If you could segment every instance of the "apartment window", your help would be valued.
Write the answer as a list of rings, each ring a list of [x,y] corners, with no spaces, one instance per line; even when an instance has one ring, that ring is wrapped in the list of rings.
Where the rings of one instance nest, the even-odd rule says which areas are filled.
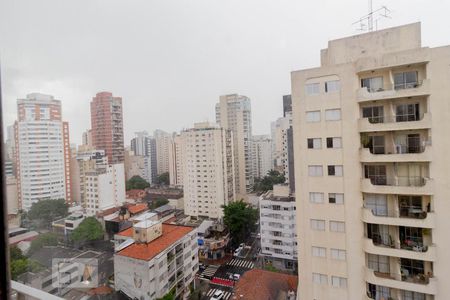
[[[318,95],[320,92],[320,83],[309,83],[311,84],[306,84],[306,94],[309,95]]]
[[[322,143],[322,139],[320,138],[309,138],[307,139],[308,149],[321,149]]]
[[[312,256],[317,257],[326,257],[326,248],[322,247],[317,247],[313,246],[312,249]]]
[[[426,300],[426,298],[425,294],[411,291],[403,290],[402,292],[403,296],[402,299],[405,300]]]
[[[399,89],[403,89],[414,88],[418,86],[418,72],[416,71],[410,71],[408,72],[395,73],[394,76],[394,85],[396,90]]]
[[[324,274],[314,273],[313,272],[312,277],[313,283],[318,284],[327,284],[327,275]]]
[[[384,121],[384,110],[383,106],[373,106],[369,107],[366,107],[362,108],[362,112],[363,118],[368,118],[369,122],[372,123],[383,123]]]
[[[420,107],[419,103],[412,103],[408,104],[401,104],[396,106],[396,122],[416,121],[420,120]]]
[[[342,176],[343,174],[343,166],[339,165],[329,165],[328,168],[328,175],[331,176]]]
[[[327,144],[327,148],[341,148],[342,146],[342,139],[339,137],[328,137],[326,140]]]
[[[320,122],[321,120],[321,115],[320,111],[309,111],[307,112],[306,113],[306,122]]]
[[[344,204],[344,194],[340,193],[329,193],[328,196],[328,200],[330,204]]]
[[[331,257],[332,259],[339,260],[346,260],[346,251],[341,249],[330,249]]]
[[[336,221],[330,221],[329,225],[330,229],[330,231],[335,232],[345,232],[345,224],[344,222]]]
[[[347,279],[342,277],[334,276],[332,276],[331,279],[331,284],[333,287],[342,288],[346,288],[347,286]]]
[[[325,222],[324,220],[310,219],[311,229],[319,231],[325,231]]]
[[[324,202],[324,193],[318,192],[310,192],[309,195],[310,203],[312,203],[319,204]]]
[[[390,272],[390,268],[389,257],[387,256],[371,254],[368,254],[368,267],[376,272],[384,273],[385,274],[389,274]]]
[[[339,109],[329,109],[325,111],[325,120],[330,121],[336,121],[341,119],[341,110]]]
[[[369,92],[374,92],[383,91],[383,77],[381,76],[377,77],[374,77],[361,79],[361,87],[366,87]]]
[[[332,80],[334,81],[329,81],[325,82],[325,92],[328,93],[336,92],[340,90],[340,81],[338,80]]]
[[[308,172],[309,176],[314,177],[318,177],[323,176],[323,167],[319,165],[311,165],[313,166],[308,166]]]

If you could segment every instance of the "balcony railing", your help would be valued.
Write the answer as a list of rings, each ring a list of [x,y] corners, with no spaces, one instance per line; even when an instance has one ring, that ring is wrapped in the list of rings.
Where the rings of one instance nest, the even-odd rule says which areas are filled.
[[[362,87],[362,89],[366,89],[368,93],[375,93],[379,92],[395,90],[396,91],[400,90],[416,88],[420,87],[423,83],[423,80],[419,81],[409,82],[407,84],[406,82],[391,84],[392,83],[387,84],[383,84],[383,86],[377,87]]]
[[[401,272],[400,274],[396,273],[388,273],[376,271],[374,271],[374,276],[378,277],[395,280],[406,282],[422,284],[428,284],[430,281],[430,276],[422,273],[411,274],[407,269],[401,267]]]
[[[388,177],[385,175],[371,175],[369,177],[371,184],[375,185],[394,186],[424,186],[426,182],[426,178],[419,176],[402,176]]]

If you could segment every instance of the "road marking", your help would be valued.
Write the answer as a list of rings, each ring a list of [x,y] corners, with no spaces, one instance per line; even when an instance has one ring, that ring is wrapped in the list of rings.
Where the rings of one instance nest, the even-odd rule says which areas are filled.
[[[224,295],[222,299],[227,300],[230,298],[232,293],[231,292],[220,290],[224,292]],[[210,289],[207,293],[207,297],[212,297],[215,292],[219,290],[220,289]]]

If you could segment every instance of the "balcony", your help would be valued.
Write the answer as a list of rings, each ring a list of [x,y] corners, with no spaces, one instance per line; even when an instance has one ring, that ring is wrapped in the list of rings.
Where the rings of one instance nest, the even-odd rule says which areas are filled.
[[[427,129],[431,128],[431,113],[425,113],[416,120],[410,120],[404,121],[398,116],[383,116],[376,119],[372,118],[362,118],[358,120],[358,127],[360,132],[370,132],[389,131],[412,130],[423,129]]]
[[[434,190],[434,183],[433,179],[421,177],[398,177],[388,178],[384,177],[384,179],[380,178],[363,178],[361,182],[361,191],[365,193],[382,194],[412,195],[432,195]]]
[[[364,238],[363,245],[364,251],[367,253],[394,257],[405,258],[417,260],[432,261],[436,261],[436,246],[432,244],[427,246],[420,249],[416,247],[416,250],[410,250],[403,248],[399,245],[387,245],[376,243],[370,238]]]
[[[429,79],[425,79],[414,83],[409,83],[405,85],[401,86],[399,85],[395,86],[392,84],[388,84],[376,90],[369,90],[365,87],[359,88],[357,91],[357,102],[361,103],[369,101],[373,101],[391,99],[412,97],[419,96],[425,96],[430,94],[430,83]]]
[[[411,215],[411,217],[401,216],[399,213],[391,214],[388,216],[378,216],[373,214],[372,210],[367,208],[362,208],[362,221],[366,223],[375,224],[389,225],[394,226],[402,226],[424,228],[435,228],[435,213],[431,212],[426,212],[421,210],[420,213],[415,211],[416,216]]]
[[[64,299],[45,292],[39,289],[31,287],[15,281],[11,281],[11,287],[12,291],[11,295],[11,299],[28,299],[51,300],[62,300]]]
[[[428,162],[432,160],[432,145],[427,145],[425,146],[421,146],[414,149],[401,147],[398,149],[396,149],[394,153],[386,153],[385,151],[381,151],[385,153],[375,154],[371,152],[369,148],[360,148],[359,153],[361,162],[369,162],[373,163],[382,162]]]
[[[429,278],[426,276],[405,276],[401,274],[386,274],[372,271],[374,270],[367,268],[365,270],[365,281],[372,284],[383,286],[396,289],[412,291],[420,293],[429,294],[433,295],[437,294],[437,285],[436,278]]]

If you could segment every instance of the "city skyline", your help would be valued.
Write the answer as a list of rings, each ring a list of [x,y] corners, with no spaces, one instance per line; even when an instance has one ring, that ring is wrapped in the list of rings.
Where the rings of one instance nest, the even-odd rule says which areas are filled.
[[[253,102],[253,134],[268,134],[270,129],[267,119],[274,120],[282,113],[280,98],[290,91],[289,72],[317,65],[319,58],[315,49],[325,48],[327,40],[359,33],[351,24],[367,12],[366,3],[351,2],[353,9],[334,14],[342,4],[327,3],[327,11],[320,9],[320,3],[297,3],[288,1],[283,5],[259,3],[255,11],[255,2],[202,6],[202,2],[181,9],[173,4],[146,4],[142,7],[123,8],[113,3],[105,9],[93,1],[89,11],[83,3],[71,4],[72,13],[66,15],[61,7],[47,5],[44,1],[38,4],[24,2],[33,9],[26,10],[22,3],[3,4],[0,21],[2,67],[4,99],[5,124],[10,125],[15,119],[15,101],[30,93],[37,92],[53,95],[62,101],[63,114],[68,122],[77,126],[71,126],[71,141],[80,145],[82,132],[90,127],[89,117],[86,113],[92,96],[101,91],[108,91],[123,98],[125,141],[129,141],[136,131],[162,129],[168,132],[179,131],[190,126],[193,121],[214,121],[214,106],[220,95],[237,93],[248,96]],[[449,4],[431,6],[421,1],[399,1],[389,5],[393,19],[379,20],[379,27],[384,28],[421,20],[423,25],[423,44],[427,46],[443,45],[450,27],[442,25]],[[312,20],[308,11],[323,11]],[[17,28],[18,35],[13,35],[6,28]],[[140,18],[140,10],[151,15],[147,18]],[[85,20],[83,26],[74,21],[81,17]],[[170,20],[159,17],[170,11]],[[54,22],[63,24],[63,29],[54,28]],[[21,14],[27,21],[12,17]],[[378,1],[374,1],[374,8],[383,5]],[[141,41],[140,36],[148,36],[148,41]],[[175,105],[179,100],[190,105]],[[168,118],[163,112],[170,111],[172,117]],[[126,51],[134,57],[121,56]],[[105,21],[96,24],[99,16]],[[408,13],[402,10],[407,3]],[[236,18],[240,27],[233,25]],[[312,26],[314,31],[304,31]],[[191,114],[184,114],[188,107]],[[32,18],[35,13],[40,18]]]

